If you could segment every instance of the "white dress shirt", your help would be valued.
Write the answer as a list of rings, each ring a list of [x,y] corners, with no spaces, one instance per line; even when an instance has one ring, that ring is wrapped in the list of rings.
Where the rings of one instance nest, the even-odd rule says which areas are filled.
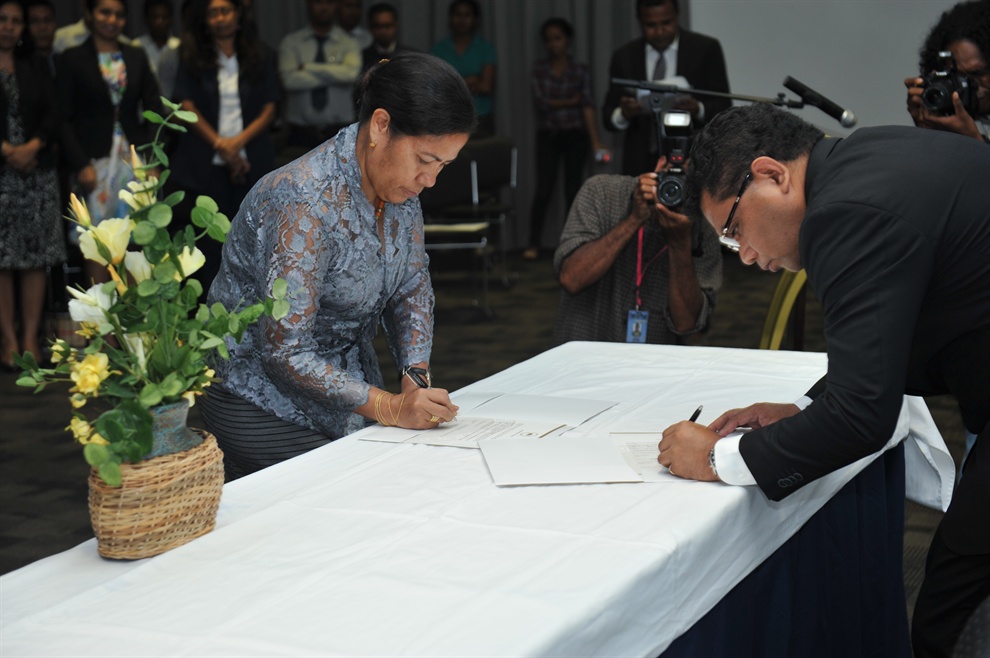
[[[315,63],[318,44],[315,31],[310,27],[286,35],[279,44],[279,71],[287,96],[285,119],[290,124],[313,126],[350,123],[356,118],[353,97],[353,86],[362,68],[362,55],[358,43],[338,26],[334,26],[328,34],[323,47],[327,62]],[[318,112],[311,103],[311,91],[320,87],[328,87],[328,104]]]

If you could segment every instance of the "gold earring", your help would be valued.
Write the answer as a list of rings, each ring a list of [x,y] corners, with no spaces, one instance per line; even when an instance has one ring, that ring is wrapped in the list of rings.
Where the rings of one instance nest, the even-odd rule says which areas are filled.
[[[372,149],[376,147],[376,143],[374,142],[370,142],[370,146]]]

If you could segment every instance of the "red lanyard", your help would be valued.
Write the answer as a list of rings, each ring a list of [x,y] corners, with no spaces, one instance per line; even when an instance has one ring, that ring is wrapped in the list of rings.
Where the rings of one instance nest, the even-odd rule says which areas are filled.
[[[662,255],[667,251],[669,245],[665,245],[644,267],[643,262],[643,245],[644,227],[640,226],[638,233],[638,240],[637,259],[635,283],[636,311],[640,309],[642,305],[641,294],[641,285],[647,268]]]

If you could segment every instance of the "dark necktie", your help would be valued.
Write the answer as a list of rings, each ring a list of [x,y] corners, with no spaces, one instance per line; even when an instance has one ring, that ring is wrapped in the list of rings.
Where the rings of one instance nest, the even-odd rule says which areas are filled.
[[[660,52],[660,54],[653,71],[651,80],[663,80],[666,76],[666,64],[663,52]]]
[[[311,90],[311,100],[313,108],[318,111],[322,110],[326,107],[328,100],[328,90],[326,86],[322,86]],[[324,48],[324,44],[328,37],[316,35],[317,45],[316,55],[314,61],[316,63],[326,63],[326,56]]]

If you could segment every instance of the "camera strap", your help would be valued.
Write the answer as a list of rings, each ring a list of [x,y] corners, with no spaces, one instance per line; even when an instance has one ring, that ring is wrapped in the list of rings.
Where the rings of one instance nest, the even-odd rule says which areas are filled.
[[[635,310],[640,310],[642,306],[641,292],[641,288],[646,269],[662,255],[667,251],[669,245],[664,245],[644,266],[643,261],[643,251],[645,227],[641,225],[638,231],[637,259],[635,281]]]

